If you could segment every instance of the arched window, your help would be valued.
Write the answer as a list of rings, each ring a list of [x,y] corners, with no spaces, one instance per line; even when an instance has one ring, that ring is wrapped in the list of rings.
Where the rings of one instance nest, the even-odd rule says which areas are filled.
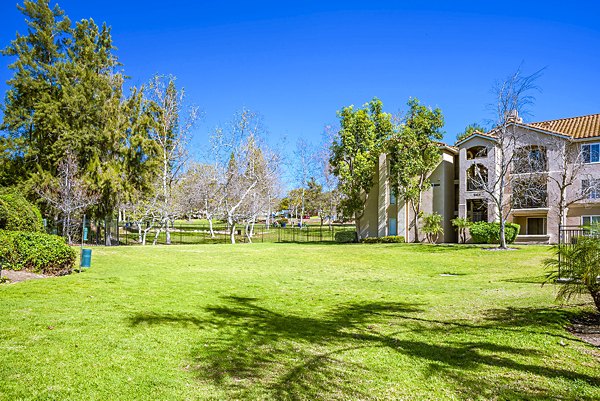
[[[488,179],[488,171],[486,167],[480,164],[472,164],[467,170],[467,191],[476,191],[484,189],[487,185]]]
[[[488,150],[487,147],[483,146],[475,146],[468,149],[467,150],[467,159],[469,160],[478,158],[487,157]]]

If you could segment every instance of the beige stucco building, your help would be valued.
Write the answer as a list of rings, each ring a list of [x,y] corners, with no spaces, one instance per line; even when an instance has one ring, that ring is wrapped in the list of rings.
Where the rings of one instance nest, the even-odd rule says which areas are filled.
[[[524,123],[516,115],[509,125],[513,138],[510,147],[510,184],[503,188],[495,187],[494,191],[504,190],[510,202],[510,212],[508,221],[518,223],[521,228],[516,242],[527,243],[557,243],[559,235],[559,225],[576,226],[600,223],[600,114],[531,123]],[[440,237],[439,242],[457,242],[457,235],[450,221],[456,217],[466,217],[473,221],[494,221],[498,219],[498,209],[490,199],[490,195],[481,189],[482,176],[494,184],[499,170],[500,151],[497,131],[493,130],[487,133],[476,132],[452,146],[440,145],[441,161],[430,177],[433,186],[424,194],[422,209],[425,213],[439,213],[443,219],[444,235]],[[394,197],[390,190],[388,175],[389,168],[386,155],[380,155],[376,183],[368,197],[364,215],[360,222],[360,237],[403,235],[409,241],[415,240],[408,224],[412,221],[409,206]],[[519,191],[514,189],[515,196],[511,196],[513,189],[526,179],[530,181],[533,176],[537,177],[536,197],[516,195]],[[562,222],[559,218],[558,207],[561,192],[558,185],[564,174],[573,176],[563,193],[568,205]],[[523,158],[536,161],[535,169],[531,170],[530,164],[522,163]]]

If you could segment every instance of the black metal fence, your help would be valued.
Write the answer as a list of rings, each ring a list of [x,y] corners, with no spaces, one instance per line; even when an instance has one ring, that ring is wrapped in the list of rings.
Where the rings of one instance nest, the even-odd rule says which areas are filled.
[[[593,238],[600,239],[600,227],[595,226],[591,227],[583,226],[559,226],[559,241],[558,245],[561,249],[565,247],[570,248],[575,246],[580,238]],[[561,277],[561,271],[564,267],[567,261],[561,259],[561,255],[560,251],[558,255],[559,267],[559,280]]]
[[[85,245],[110,245],[173,244],[200,244],[231,243],[231,231],[225,222],[213,222],[212,229],[207,221],[188,221],[178,220],[169,226],[168,234],[158,226],[146,224],[139,225],[134,222],[119,222],[116,218],[98,221],[86,221],[84,229],[82,220],[71,230],[73,243],[80,243],[83,235]],[[342,231],[354,231],[354,225],[305,225],[301,227],[289,225],[285,227],[268,225],[263,222],[251,226],[237,225],[234,231],[234,235],[236,243],[261,242],[330,242],[335,241],[335,233]],[[48,232],[61,235],[62,227],[59,222],[47,225]]]

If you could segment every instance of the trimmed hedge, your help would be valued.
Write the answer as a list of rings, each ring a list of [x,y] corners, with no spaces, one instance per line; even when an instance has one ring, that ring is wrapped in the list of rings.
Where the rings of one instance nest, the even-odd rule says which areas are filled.
[[[15,192],[5,192],[0,194],[0,230],[20,231],[39,232],[43,232],[43,224],[41,214],[38,208],[29,202],[21,195]]]
[[[367,244],[378,243],[404,243],[406,239],[402,236],[384,236],[382,237],[368,237],[363,239],[362,242]]]
[[[71,273],[75,263],[76,257],[76,251],[65,243],[64,239],[58,236],[40,233],[13,231],[4,231],[0,230],[0,257],[4,261],[3,268],[15,270],[25,270],[37,273],[41,273],[49,275],[63,275]]]
[[[341,243],[353,243],[357,242],[357,235],[355,231],[338,231],[340,232],[336,232],[334,237],[336,242]]]
[[[500,241],[499,237],[500,233],[500,223],[496,222],[491,223],[485,222],[475,222],[469,229],[473,243],[490,244],[498,244]],[[505,237],[507,243],[513,243],[515,240],[520,230],[520,225],[513,223],[505,223]]]

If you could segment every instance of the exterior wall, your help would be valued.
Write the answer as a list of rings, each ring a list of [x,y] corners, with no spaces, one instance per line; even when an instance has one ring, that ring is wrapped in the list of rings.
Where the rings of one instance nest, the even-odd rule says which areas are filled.
[[[389,218],[396,218],[397,234],[405,237],[407,242],[412,242],[414,238],[413,230],[408,229],[414,215],[410,208],[398,198],[395,205],[390,204],[390,197],[391,193],[388,178],[389,165],[386,156],[382,154],[379,158],[375,183],[368,196],[364,214],[360,221],[360,238],[390,235]],[[454,184],[455,177],[454,154],[444,149],[442,153],[442,160],[430,176],[433,187],[422,195],[422,211],[429,214],[435,212],[443,216],[444,235],[440,238],[438,242],[456,242],[456,237],[455,231],[451,224],[454,214],[455,197]],[[420,229],[420,240],[424,240],[424,236]]]
[[[560,191],[554,180],[549,178],[559,179],[563,168],[560,153],[555,146],[565,139],[549,133],[518,125],[515,128],[516,143],[513,148],[535,145],[545,147],[548,165],[547,172],[548,177],[547,184],[547,207],[530,209],[513,209],[507,221],[516,223],[521,226],[520,235],[524,241],[527,237],[527,218],[546,218],[546,238],[549,243],[558,243],[560,221],[559,216]],[[467,190],[467,169],[474,164],[481,164],[488,168],[488,179],[493,180],[498,171],[498,165],[496,161],[496,150],[494,142],[490,139],[475,136],[460,144],[459,149],[459,217],[467,217],[467,200],[485,198],[485,194]],[[561,224],[572,225],[581,225],[581,215],[600,214],[600,200],[585,200],[573,204],[566,213],[566,220]],[[489,146],[488,157],[472,160],[467,160],[467,150],[473,146]],[[579,174],[585,176],[589,175],[600,178],[600,163],[586,165]],[[567,189],[566,199],[573,199],[581,190],[582,180],[578,180]],[[497,220],[498,212],[488,204],[488,221]],[[504,189],[510,197],[509,188],[504,188]],[[579,147],[581,143],[571,145]],[[600,142],[597,138],[594,142]]]

